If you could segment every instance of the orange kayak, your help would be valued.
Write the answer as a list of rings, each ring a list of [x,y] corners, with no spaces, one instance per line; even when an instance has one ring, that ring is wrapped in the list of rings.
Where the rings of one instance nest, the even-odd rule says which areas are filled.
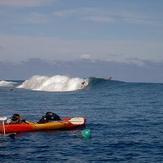
[[[72,118],[64,118],[60,121],[54,121],[46,123],[38,124],[40,123],[30,122],[18,124],[0,124],[0,133],[2,134],[7,133],[14,133],[29,132],[36,131],[53,130],[65,130],[74,129],[80,127],[85,126],[86,120],[85,118],[81,117],[76,117]]]

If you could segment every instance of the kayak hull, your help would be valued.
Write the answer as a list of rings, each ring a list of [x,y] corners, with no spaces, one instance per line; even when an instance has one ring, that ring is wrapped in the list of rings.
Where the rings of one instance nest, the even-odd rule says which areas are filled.
[[[18,124],[5,124],[4,127],[1,123],[0,128],[0,132],[1,134],[8,133],[13,133],[30,132],[38,131],[53,130],[66,130],[73,129],[85,126],[86,120],[85,118],[81,117],[75,117],[73,118],[63,118],[63,120],[59,121],[54,121],[46,123],[39,124],[39,123],[30,122]]]

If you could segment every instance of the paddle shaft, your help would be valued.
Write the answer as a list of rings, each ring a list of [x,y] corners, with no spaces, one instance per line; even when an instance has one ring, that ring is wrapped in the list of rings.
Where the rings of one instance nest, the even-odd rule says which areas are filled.
[[[6,134],[5,129],[4,121],[2,121],[3,131],[4,136]]]

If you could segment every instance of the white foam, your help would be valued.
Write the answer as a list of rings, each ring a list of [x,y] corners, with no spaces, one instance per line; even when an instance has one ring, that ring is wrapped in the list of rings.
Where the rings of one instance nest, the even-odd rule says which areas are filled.
[[[5,80],[0,80],[0,87],[10,87],[14,85],[15,83],[15,82],[3,81]]]
[[[57,92],[68,91],[73,91],[85,88],[88,84],[88,80],[87,79],[77,78],[73,78],[66,76],[61,75],[57,75],[50,77],[46,76],[34,75],[36,76],[32,76],[29,80],[24,81],[18,88],[22,88],[27,89],[41,91]]]

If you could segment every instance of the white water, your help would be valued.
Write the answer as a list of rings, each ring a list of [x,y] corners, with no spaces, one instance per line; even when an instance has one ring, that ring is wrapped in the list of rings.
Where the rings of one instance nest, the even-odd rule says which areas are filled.
[[[40,91],[58,92],[67,91],[73,91],[85,88],[88,84],[88,79],[76,78],[71,78],[67,76],[60,75],[56,75],[51,77],[45,76],[44,76],[37,75],[33,76],[28,80],[25,81],[19,86],[16,88],[21,88],[33,90]]]
[[[15,83],[15,82],[3,81],[5,80],[0,80],[0,87],[10,87],[14,85]]]

